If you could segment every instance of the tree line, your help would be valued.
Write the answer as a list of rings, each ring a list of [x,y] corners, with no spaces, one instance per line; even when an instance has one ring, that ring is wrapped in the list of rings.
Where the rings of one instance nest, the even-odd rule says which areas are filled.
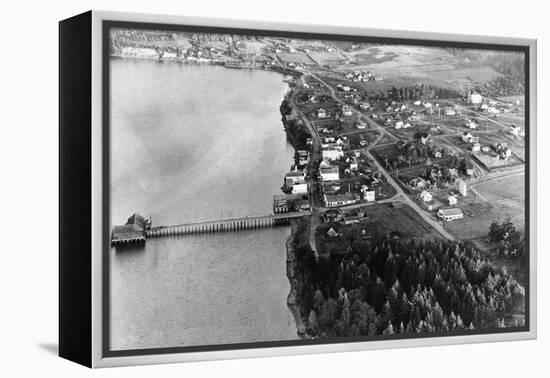
[[[298,301],[308,334],[314,337],[365,336],[401,333],[442,332],[480,328],[504,327],[517,325],[511,318],[512,314],[523,312],[524,300],[524,289],[506,272],[490,263],[470,243],[443,241],[406,242],[384,238],[378,241],[353,240],[345,250],[316,259],[306,242],[299,242],[295,247],[297,269],[300,283],[297,288]]]
[[[496,219],[491,223],[488,235],[489,241],[498,243],[497,252],[504,257],[515,258],[523,258],[526,254],[526,243],[524,235],[519,231],[517,230],[510,217],[506,217],[503,222],[499,223]]]

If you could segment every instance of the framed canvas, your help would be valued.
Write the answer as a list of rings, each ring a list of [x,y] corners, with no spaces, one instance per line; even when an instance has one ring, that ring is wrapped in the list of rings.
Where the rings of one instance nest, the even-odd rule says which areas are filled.
[[[88,366],[95,367],[529,339],[536,338],[536,40],[442,34],[91,11],[60,22],[60,356]]]

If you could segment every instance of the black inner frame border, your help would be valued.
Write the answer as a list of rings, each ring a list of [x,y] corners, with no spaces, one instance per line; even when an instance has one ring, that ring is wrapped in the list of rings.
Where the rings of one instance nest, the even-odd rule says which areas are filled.
[[[232,350],[338,344],[345,343],[415,339],[525,332],[530,332],[530,262],[531,258],[530,227],[530,125],[530,46],[524,45],[499,44],[386,37],[373,37],[361,35],[348,35],[237,28],[157,23],[102,20],[102,130],[103,134],[102,147],[102,194],[103,198],[102,209],[103,224],[102,257],[102,343],[101,348],[103,357],[117,357]],[[525,80],[525,239],[527,252],[526,265],[525,308],[525,325],[521,327],[476,329],[451,332],[436,332],[428,334],[392,335],[384,335],[353,337],[343,337],[320,339],[302,339],[278,341],[240,343],[191,346],[114,350],[110,350],[110,245],[109,241],[110,229],[110,74],[109,33],[111,28],[123,28],[147,30],[174,31],[242,35],[270,36],[297,39],[307,39],[364,42],[387,44],[406,45],[520,52],[524,54]],[[457,35],[457,40],[462,36]]]

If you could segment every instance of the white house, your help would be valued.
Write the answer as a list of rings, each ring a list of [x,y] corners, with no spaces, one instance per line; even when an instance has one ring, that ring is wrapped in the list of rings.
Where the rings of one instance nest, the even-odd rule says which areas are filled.
[[[478,105],[482,103],[483,102],[483,98],[482,95],[476,92],[472,92],[469,97],[469,103],[474,105]]]
[[[420,197],[423,202],[428,202],[432,201],[433,197],[431,193],[425,190],[420,194]]]
[[[479,152],[481,148],[481,146],[479,142],[474,142],[472,145],[472,152]]]
[[[472,137],[473,137],[470,133],[465,131],[462,135],[462,141],[468,143],[469,143]]]
[[[414,105],[418,106],[421,105],[421,101],[419,100],[418,100],[414,102]]]
[[[317,113],[317,117],[321,119],[323,119],[327,117],[327,113],[325,109],[321,108],[319,109],[318,109]]]
[[[356,126],[359,129],[365,129],[366,127],[366,123],[363,121],[359,121]]]
[[[453,206],[457,205],[458,199],[457,201],[457,197],[453,195],[449,195],[447,198],[449,206]]]
[[[339,180],[339,168],[330,166],[331,167],[324,167],[326,168],[321,167],[319,170],[321,177],[323,181],[330,181]]]
[[[395,129],[400,129],[402,128],[404,124],[403,121],[397,121],[394,126]]]
[[[364,102],[360,104],[360,108],[363,110],[368,110],[370,108],[370,104],[368,102]]]
[[[364,200],[367,202],[371,202],[375,201],[375,191],[371,190],[365,190],[364,193]]]
[[[423,105],[425,109],[431,109],[432,107],[432,103],[428,102],[424,102]]]

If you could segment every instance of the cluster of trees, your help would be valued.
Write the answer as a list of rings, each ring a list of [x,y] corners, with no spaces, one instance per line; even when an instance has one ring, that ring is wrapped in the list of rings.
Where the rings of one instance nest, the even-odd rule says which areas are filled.
[[[443,332],[468,329],[502,327],[517,325],[508,320],[512,314],[523,311],[524,301],[524,289],[507,273],[483,259],[471,244],[445,241],[415,243],[386,239],[370,243],[359,238],[347,245],[345,250],[315,259],[306,243],[299,244],[295,250],[300,281],[297,292],[301,313],[308,333],[314,337],[363,336],[400,333]]]
[[[525,238],[523,234],[515,229],[516,228],[512,222],[510,217],[507,217],[501,224],[496,220],[491,223],[488,235],[489,241],[499,243],[497,250],[499,254],[505,257],[516,258],[520,258],[525,256],[526,250]]]
[[[523,75],[519,76],[499,76],[488,82],[484,86],[481,91],[484,94],[488,96],[502,96],[519,95],[525,93],[524,79]]]
[[[307,138],[311,138],[311,135],[303,123],[299,120],[295,119],[287,120],[286,115],[292,114],[292,109],[287,98],[284,98],[280,106],[280,111],[287,136],[287,138],[296,150],[305,150],[309,149],[307,143]]]
[[[445,148],[439,148],[432,143],[428,142],[425,145],[418,140],[413,141],[397,143],[398,153],[384,157],[383,158],[383,163],[387,169],[395,169],[404,166],[409,167],[415,164],[424,163],[429,164],[428,159],[432,158],[439,159],[449,156]],[[416,132],[415,138],[419,139],[423,136],[428,137],[428,133]]]
[[[417,84],[419,85],[398,87],[393,86],[387,93],[386,97],[384,98],[392,101],[415,100],[425,100],[438,98],[439,99],[446,99],[462,97],[461,93],[451,89],[431,85]]]

